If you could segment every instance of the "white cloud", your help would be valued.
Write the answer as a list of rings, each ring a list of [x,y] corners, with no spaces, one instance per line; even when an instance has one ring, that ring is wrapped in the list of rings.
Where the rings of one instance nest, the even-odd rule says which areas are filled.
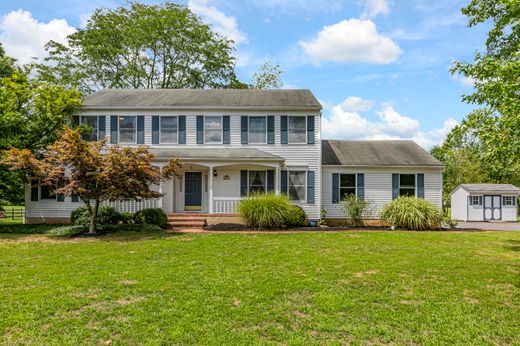
[[[378,15],[383,14],[381,15],[386,15],[390,13],[390,8],[389,4],[387,0],[363,0],[364,4],[365,10],[362,16],[364,18],[372,18],[377,16]]]
[[[450,118],[445,121],[442,128],[425,131],[420,131],[420,122],[416,119],[399,114],[390,103],[383,103],[379,111],[375,112],[378,116],[378,120],[372,121],[368,118],[360,114],[368,111],[373,107],[373,102],[357,97],[349,97],[340,104],[332,105],[328,104],[326,109],[327,113],[322,120],[322,128],[323,138],[338,139],[368,139],[372,140],[381,139],[410,139],[415,141],[423,147],[428,148],[443,141],[446,136],[457,124],[455,120]]]
[[[348,62],[367,62],[377,64],[388,64],[397,60],[402,52],[398,45],[390,38],[380,35],[377,31],[375,23],[368,19],[349,19],[323,28],[312,41],[301,41],[300,44],[306,54],[310,56],[317,63],[324,61]]]
[[[0,40],[4,46],[7,54],[17,59],[20,64],[31,63],[33,57],[40,59],[44,58],[46,54],[44,47],[47,42],[51,40],[62,43],[66,43],[66,37],[75,32],[75,28],[69,26],[66,20],[62,19],[53,19],[47,23],[39,22],[33,18],[31,13],[22,9],[8,13],[1,18],[0,23]]]
[[[225,37],[234,41],[236,45],[247,42],[247,36],[239,30],[236,18],[232,16],[227,15],[215,7],[208,4],[208,0],[190,0],[188,3],[188,7],[195,13],[201,17],[203,21],[212,26],[214,30]]]

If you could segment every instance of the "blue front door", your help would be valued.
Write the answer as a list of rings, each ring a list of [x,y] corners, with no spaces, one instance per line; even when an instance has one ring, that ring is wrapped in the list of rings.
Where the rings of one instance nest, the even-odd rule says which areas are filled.
[[[201,210],[202,206],[202,172],[185,172],[185,210]]]

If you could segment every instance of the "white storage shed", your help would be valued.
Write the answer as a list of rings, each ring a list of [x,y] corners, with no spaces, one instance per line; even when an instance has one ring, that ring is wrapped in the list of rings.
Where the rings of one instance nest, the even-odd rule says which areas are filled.
[[[517,211],[518,197],[520,194],[520,189],[513,185],[509,184],[461,184],[451,194],[451,218],[456,220],[465,221],[517,221]]]

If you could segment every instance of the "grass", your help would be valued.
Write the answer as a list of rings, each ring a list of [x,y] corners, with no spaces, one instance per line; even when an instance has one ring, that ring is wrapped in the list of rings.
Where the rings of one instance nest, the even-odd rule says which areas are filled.
[[[0,234],[0,343],[12,344],[194,344],[520,344],[520,232],[370,232],[275,234],[186,234],[121,232],[94,239],[65,239],[39,235]]]
[[[23,217],[21,213],[19,213],[25,211],[25,206],[3,206],[5,215],[7,217],[3,218],[0,218],[0,225],[4,225],[21,224],[23,223]],[[12,214],[11,213],[13,209],[15,212],[14,218],[12,218]]]

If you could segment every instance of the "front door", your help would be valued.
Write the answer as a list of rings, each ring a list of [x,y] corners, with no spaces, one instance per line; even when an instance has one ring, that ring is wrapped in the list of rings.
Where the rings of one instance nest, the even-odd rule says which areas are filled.
[[[185,210],[199,211],[202,210],[202,172],[185,172]]]
[[[491,220],[501,220],[501,197],[499,196],[493,196],[487,195],[485,196],[484,197],[484,218],[486,221]]]

